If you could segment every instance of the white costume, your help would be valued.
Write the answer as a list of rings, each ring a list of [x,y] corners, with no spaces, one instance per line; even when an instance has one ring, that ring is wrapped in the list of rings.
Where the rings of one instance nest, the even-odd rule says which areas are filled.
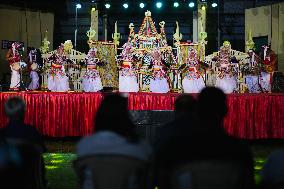
[[[237,88],[237,79],[235,75],[234,74],[234,70],[232,70],[231,65],[232,64],[230,55],[230,51],[231,51],[229,42],[228,41],[226,45],[225,42],[221,48],[219,53],[218,62],[220,63],[221,69],[217,77],[216,82],[216,87],[221,89],[225,93],[230,94],[228,93],[233,93]]]
[[[84,76],[83,77],[82,86],[83,84],[83,91],[88,92],[96,92],[102,90],[103,88],[100,76],[98,71],[96,68],[99,61],[96,57],[97,49],[95,48],[91,48],[88,53],[87,57],[86,58],[87,70]]]
[[[165,71],[163,70],[163,66],[161,65],[155,65],[154,63],[153,70],[154,68],[153,75],[153,79],[150,80],[150,91],[156,93],[166,93],[170,91],[168,82],[167,80]]]
[[[20,44],[16,42],[15,41],[12,45],[11,49],[9,49],[8,54],[7,52],[6,58],[10,65],[11,71],[11,77],[10,90],[19,90],[20,84],[20,72],[21,66],[20,68],[21,57],[19,52]]]
[[[138,83],[136,71],[133,65],[133,49],[132,45],[128,42],[123,45],[123,50],[121,54],[121,58],[120,61],[122,61],[122,65],[120,66],[119,77],[119,92],[138,92],[139,90],[139,85]]]
[[[31,50],[29,53],[29,61],[31,69],[30,74],[31,82],[28,87],[29,90],[35,90],[39,88],[39,76],[36,70],[38,69],[37,59],[38,57],[37,58],[38,53],[37,55],[37,50]]]
[[[49,58],[49,61],[51,61],[51,68],[50,73],[48,79],[48,88],[50,91],[57,92],[65,92],[69,90],[69,80],[67,76],[66,75],[64,65],[65,64],[67,63],[67,59],[65,55],[63,53],[63,46],[61,45],[58,49],[56,54]]]
[[[184,93],[199,93],[205,86],[203,79],[198,71],[199,64],[198,63],[197,53],[196,49],[192,48],[190,49],[189,50],[187,63],[187,69],[186,74],[182,81],[182,85]]]

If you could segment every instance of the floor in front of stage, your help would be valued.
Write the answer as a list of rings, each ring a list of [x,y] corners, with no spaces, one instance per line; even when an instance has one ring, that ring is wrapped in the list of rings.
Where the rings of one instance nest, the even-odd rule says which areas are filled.
[[[64,140],[60,139],[47,139],[46,144],[49,152],[45,154],[45,160],[47,172],[47,177],[49,184],[49,188],[56,189],[73,189],[77,188],[77,181],[75,173],[72,167],[72,163],[76,158],[75,151],[75,147],[76,143],[80,138],[69,138]],[[284,144],[284,139],[280,140],[264,140],[248,141],[251,147],[254,155],[255,165],[255,174],[256,182],[259,183],[260,179],[260,171],[265,161],[270,153],[274,150],[283,148]]]

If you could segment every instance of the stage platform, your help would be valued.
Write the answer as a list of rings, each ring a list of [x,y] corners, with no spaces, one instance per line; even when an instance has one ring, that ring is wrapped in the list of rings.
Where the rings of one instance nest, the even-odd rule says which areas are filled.
[[[26,123],[36,126],[43,135],[51,137],[84,136],[92,133],[94,128],[93,124],[96,112],[103,97],[107,93],[86,93],[70,92],[64,93],[42,92],[19,92],[15,93],[9,92],[2,92],[0,95],[0,128],[5,126],[7,122],[4,112],[4,103],[7,98],[16,95],[21,96],[25,99],[27,104]],[[230,94],[228,97],[228,103],[229,111],[224,123],[225,130],[231,135],[241,138],[248,139],[284,138],[284,94]],[[141,126],[160,126],[174,117],[172,113],[175,99],[179,94],[172,93],[164,94],[142,93],[128,93],[129,104],[129,108],[136,124],[141,130]],[[204,119],[206,119],[206,115],[211,113],[204,109]]]

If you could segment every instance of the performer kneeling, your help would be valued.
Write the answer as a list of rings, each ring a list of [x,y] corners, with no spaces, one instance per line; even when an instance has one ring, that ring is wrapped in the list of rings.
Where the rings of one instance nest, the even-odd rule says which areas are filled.
[[[205,84],[198,70],[199,70],[199,64],[198,60],[197,53],[196,49],[191,48],[190,50],[189,48],[188,59],[186,63],[186,74],[182,81],[182,84],[184,93],[199,93],[205,86]]]
[[[21,60],[21,57],[19,51],[21,47],[21,44],[14,42],[9,50],[6,55],[6,60],[9,62],[11,70],[11,77],[10,90],[15,91],[19,90],[20,84],[20,72],[19,72],[21,68],[20,64]]]
[[[156,93],[166,93],[170,91],[168,80],[165,70],[165,66],[162,62],[162,57],[160,52],[159,49],[155,49],[152,56],[153,58],[152,62],[153,66],[153,70],[152,75],[153,73],[153,79],[150,80],[150,91]]]
[[[83,81],[82,83],[83,87],[83,91],[88,92],[96,92],[102,90],[103,88],[100,76],[98,71],[97,68],[100,64],[101,63],[97,57],[97,49],[95,48],[91,48],[88,53],[86,58],[85,61],[87,65],[87,70],[84,76],[83,77]]]
[[[69,62],[70,62],[64,54],[64,47],[62,43],[57,50],[57,53],[52,55],[48,60],[51,62],[51,68],[50,73],[48,79],[48,88],[50,91],[59,92],[65,92],[69,90],[69,81],[67,76],[66,75],[64,65],[65,64]]]
[[[119,92],[138,92],[139,90],[139,85],[137,79],[137,75],[136,70],[134,66],[133,49],[132,44],[128,42],[123,45],[123,50],[120,56],[122,57],[118,60],[121,65],[119,65],[120,72],[119,70]]]

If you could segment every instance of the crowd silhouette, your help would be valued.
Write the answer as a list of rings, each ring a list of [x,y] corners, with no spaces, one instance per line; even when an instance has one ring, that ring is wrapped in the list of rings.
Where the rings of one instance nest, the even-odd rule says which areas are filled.
[[[175,102],[175,119],[162,127],[156,132],[155,141],[152,146],[137,134],[135,125],[131,121],[128,110],[127,98],[123,97],[117,93],[109,94],[105,96],[95,117],[95,131],[93,135],[83,137],[77,144],[76,148],[77,158],[74,163],[74,168],[77,174],[80,188],[87,189],[127,188],[132,189],[145,188],[174,189],[172,188],[183,189],[223,188],[246,189],[255,188],[253,155],[249,146],[243,141],[227,135],[223,128],[223,122],[228,110],[226,95],[219,89],[212,87],[208,87],[203,89],[197,97],[185,94],[178,97]],[[0,182],[1,188],[14,188],[29,189],[46,188],[45,172],[43,154],[46,150],[43,139],[34,127],[24,124],[24,118],[26,107],[24,100],[19,97],[12,97],[6,101],[4,109],[9,121],[6,127],[0,130]],[[280,150],[271,154],[262,171],[262,182],[260,188],[277,189],[284,188],[284,151]]]

